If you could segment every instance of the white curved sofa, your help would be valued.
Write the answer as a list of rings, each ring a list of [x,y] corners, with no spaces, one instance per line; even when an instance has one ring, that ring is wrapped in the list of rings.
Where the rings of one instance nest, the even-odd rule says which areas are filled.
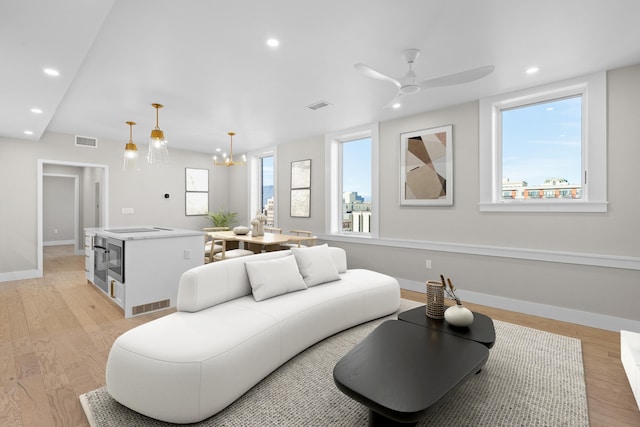
[[[321,246],[266,253],[202,265],[185,272],[180,280],[177,302],[177,312],[134,328],[117,338],[112,347],[106,367],[106,384],[112,397],[125,406],[150,417],[173,423],[191,423],[200,421],[219,412],[292,357],[322,339],[348,328],[395,312],[399,308],[400,292],[397,280],[384,274],[362,269],[347,270],[345,252],[341,248]],[[290,284],[292,257],[297,263],[297,269],[304,281],[304,289],[296,291]],[[256,302],[256,295],[264,297],[266,288],[258,289],[261,281],[276,287],[277,297],[267,293],[265,299]],[[334,275],[340,279],[318,284]],[[290,283],[283,290],[279,283]]]

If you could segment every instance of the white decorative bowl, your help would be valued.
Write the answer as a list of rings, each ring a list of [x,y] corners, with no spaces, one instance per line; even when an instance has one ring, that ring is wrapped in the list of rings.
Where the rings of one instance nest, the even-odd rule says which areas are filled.
[[[247,234],[250,230],[248,227],[244,226],[236,226],[238,227],[234,227],[232,231],[237,235],[243,235]]]

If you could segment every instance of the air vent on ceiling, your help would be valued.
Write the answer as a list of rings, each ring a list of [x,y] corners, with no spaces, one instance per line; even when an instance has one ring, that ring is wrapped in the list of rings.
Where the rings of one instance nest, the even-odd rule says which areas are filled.
[[[316,110],[332,105],[332,104],[326,101],[319,101],[307,106],[307,108],[314,110]]]
[[[97,146],[97,138],[92,137],[78,136],[76,134],[75,139],[75,145],[78,146],[96,148]]]

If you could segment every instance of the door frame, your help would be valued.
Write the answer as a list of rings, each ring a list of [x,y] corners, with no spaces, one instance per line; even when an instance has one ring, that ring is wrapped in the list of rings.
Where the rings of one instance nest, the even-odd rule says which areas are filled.
[[[102,189],[102,209],[103,226],[108,228],[109,184],[109,165],[99,164],[42,159],[38,159],[37,164],[37,265],[38,277],[43,277],[43,191],[44,165],[52,165],[67,166],[85,168],[101,168],[104,172],[104,181]],[[79,239],[76,237],[76,252],[80,251],[80,255],[84,248],[78,249]],[[76,224],[76,228],[79,228],[79,224]]]

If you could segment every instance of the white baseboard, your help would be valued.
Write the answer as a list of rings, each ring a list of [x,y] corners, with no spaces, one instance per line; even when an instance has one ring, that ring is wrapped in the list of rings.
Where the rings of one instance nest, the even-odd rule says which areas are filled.
[[[0,273],[0,282],[5,282],[9,281],[29,279],[42,277],[42,273],[37,270],[25,270],[23,271],[17,271],[2,273]]]
[[[75,244],[75,240],[61,240],[57,241],[45,241],[43,242],[43,246],[54,246],[71,245]]]
[[[619,332],[621,330],[640,331],[640,321],[610,316],[566,308],[491,295],[461,290],[455,290],[460,295],[460,300],[496,308],[532,315],[568,322],[591,327]],[[426,291],[424,283],[402,279],[397,279],[403,289],[425,293]]]

